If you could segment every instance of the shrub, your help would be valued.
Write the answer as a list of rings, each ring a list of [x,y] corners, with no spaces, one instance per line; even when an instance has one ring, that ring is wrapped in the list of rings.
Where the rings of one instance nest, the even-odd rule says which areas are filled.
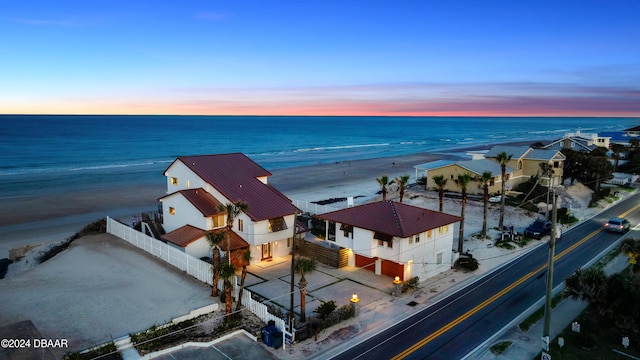
[[[461,268],[469,271],[473,271],[477,269],[478,269],[479,265],[478,261],[474,258],[470,257],[460,257],[456,262],[456,266],[457,268]]]
[[[314,312],[319,314],[321,319],[324,319],[332,313],[337,307],[334,300],[333,300],[325,302],[323,300],[321,304]]]
[[[78,352],[68,353],[64,355],[63,360],[85,360],[100,358],[98,359],[113,360],[117,360],[122,359],[121,355],[118,351],[113,341],[112,341],[98,348],[85,352]]]
[[[328,328],[339,323],[355,316],[355,308],[350,305],[344,305],[336,310],[331,312],[324,318],[314,318],[310,319],[309,324],[311,330],[318,331],[322,329]],[[328,303],[336,303],[333,301],[327,302]]]
[[[417,289],[419,282],[419,277],[415,276],[417,277],[410,278],[409,280],[403,282],[402,285],[402,293],[404,293],[408,291],[409,290],[413,290]]]

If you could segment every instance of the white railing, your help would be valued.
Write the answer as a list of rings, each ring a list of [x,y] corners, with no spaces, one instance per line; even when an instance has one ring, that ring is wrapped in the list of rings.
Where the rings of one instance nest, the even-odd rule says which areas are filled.
[[[321,214],[341,209],[346,207],[346,200],[345,202],[345,206],[341,207],[337,207],[325,205],[321,205],[301,200],[292,200],[292,203],[303,212],[307,212],[313,214]]]
[[[163,242],[138,231],[107,216],[107,233],[115,236],[126,241],[139,248],[159,258],[199,280],[209,285],[213,282],[211,274],[211,265],[208,263],[190,255]],[[244,288],[242,300],[242,305],[266,323],[273,320],[277,329],[282,331],[285,336],[292,340],[292,334],[286,330],[286,326],[284,320],[268,312],[267,306],[261,302],[253,300],[251,292]],[[231,281],[234,286],[233,291],[236,300],[239,292],[237,281]],[[218,289],[223,290],[223,279],[218,282]]]

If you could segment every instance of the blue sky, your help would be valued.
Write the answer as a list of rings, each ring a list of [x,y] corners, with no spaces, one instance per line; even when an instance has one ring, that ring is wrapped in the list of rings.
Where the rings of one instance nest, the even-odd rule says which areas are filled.
[[[345,1],[118,1],[64,0],[50,1],[0,0],[0,113],[159,114],[384,115],[487,115],[640,116],[640,1]]]

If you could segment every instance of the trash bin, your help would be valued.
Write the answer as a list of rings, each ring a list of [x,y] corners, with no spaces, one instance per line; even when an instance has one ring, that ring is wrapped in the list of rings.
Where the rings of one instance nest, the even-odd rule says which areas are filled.
[[[282,347],[283,341],[283,333],[274,328],[274,330],[271,334],[271,338],[273,346],[276,349],[280,349],[278,348]]]
[[[273,338],[272,336],[274,331],[278,331],[277,330],[274,326],[267,326],[262,329],[262,335],[263,341],[266,345],[270,347],[273,346]]]

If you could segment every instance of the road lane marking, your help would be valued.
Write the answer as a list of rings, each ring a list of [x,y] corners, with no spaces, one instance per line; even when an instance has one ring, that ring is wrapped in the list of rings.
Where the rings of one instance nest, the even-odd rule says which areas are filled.
[[[547,264],[545,263],[508,286],[457,318],[453,321],[424,338],[391,359],[396,360],[404,358],[459,324],[498,299],[524,282],[547,268]],[[599,228],[594,231],[557,255],[554,256],[554,262],[560,259],[579,246],[601,232],[604,228]],[[620,215],[623,217],[640,208],[639,204]]]

